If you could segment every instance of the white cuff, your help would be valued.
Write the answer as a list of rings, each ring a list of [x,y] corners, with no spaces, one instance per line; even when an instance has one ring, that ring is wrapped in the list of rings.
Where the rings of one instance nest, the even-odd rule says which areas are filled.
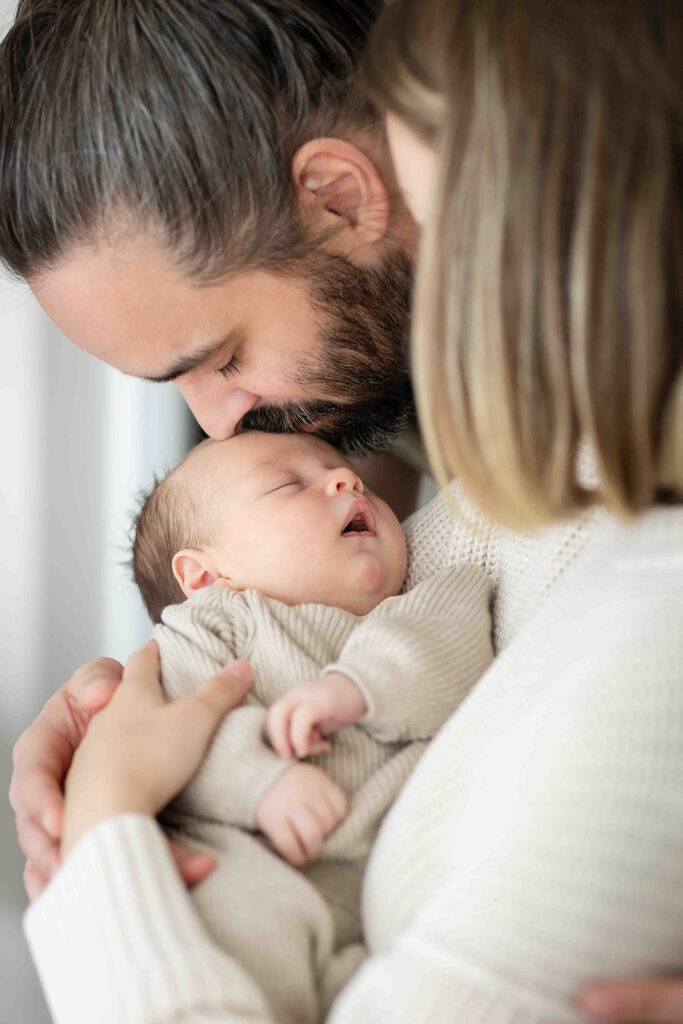
[[[204,929],[169,852],[166,840],[154,819],[137,815],[124,815],[105,820],[90,831],[76,844],[54,879],[26,913],[23,925],[55,1024],[159,1024],[195,1009],[229,1008],[231,1012],[268,1016],[264,1001],[246,973],[215,946]]]

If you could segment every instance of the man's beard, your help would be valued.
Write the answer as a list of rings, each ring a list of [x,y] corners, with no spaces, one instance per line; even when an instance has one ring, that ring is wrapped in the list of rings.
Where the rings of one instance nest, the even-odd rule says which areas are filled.
[[[387,447],[414,414],[413,396],[409,378],[408,349],[412,268],[406,253],[402,249],[392,252],[377,268],[358,268],[344,257],[318,254],[313,265],[306,270],[312,304],[321,313],[320,354],[291,378],[293,383],[312,392],[314,399],[261,407],[250,411],[242,420],[243,428],[282,433],[310,430],[347,454],[361,455]]]

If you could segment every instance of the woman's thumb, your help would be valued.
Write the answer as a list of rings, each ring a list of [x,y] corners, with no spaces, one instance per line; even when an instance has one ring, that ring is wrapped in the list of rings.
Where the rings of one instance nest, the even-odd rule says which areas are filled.
[[[209,712],[209,716],[213,721],[213,729],[217,726],[221,718],[240,703],[251,684],[253,677],[253,670],[247,661],[233,661],[199,688],[191,699]]]

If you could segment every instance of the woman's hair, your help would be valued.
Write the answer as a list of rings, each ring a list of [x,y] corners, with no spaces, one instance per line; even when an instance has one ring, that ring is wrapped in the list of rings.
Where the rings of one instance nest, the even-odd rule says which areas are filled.
[[[370,43],[365,70],[367,89],[377,105],[400,116],[435,146],[440,166],[434,208],[424,235],[416,297],[413,362],[420,417],[432,463],[442,484],[456,476],[481,509],[503,523],[522,528],[559,519],[598,499],[622,515],[645,508],[671,493],[681,497],[683,480],[683,3],[670,0],[396,0],[380,19]],[[583,491],[576,479],[577,449],[586,440],[597,458],[600,494]]]
[[[307,243],[291,174],[291,157],[306,140],[331,133],[350,135],[377,122],[365,98],[353,85],[355,70],[383,0],[20,0],[15,22],[0,45],[0,260],[15,275],[32,278],[49,269],[74,245],[95,240],[114,223],[153,229],[187,275],[203,282],[249,266],[276,267],[299,258]]]

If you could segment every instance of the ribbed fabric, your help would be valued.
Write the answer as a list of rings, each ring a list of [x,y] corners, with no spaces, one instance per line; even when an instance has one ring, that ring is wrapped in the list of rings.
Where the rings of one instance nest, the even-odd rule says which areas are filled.
[[[522,534],[503,529],[480,515],[467,499],[458,485],[453,484],[448,497],[440,495],[408,520],[404,526],[408,547],[408,570],[403,589],[408,590],[424,579],[440,572],[446,567],[464,563],[477,566],[484,570],[493,587],[492,615],[494,651],[500,652],[536,610],[581,552],[588,539],[607,519],[605,512],[598,508],[566,523],[531,534]],[[585,451],[578,471],[590,482],[593,472],[591,460]]]
[[[488,581],[480,568],[464,565],[423,581],[406,594],[386,599],[366,616],[315,604],[290,606],[252,591],[235,593],[217,588],[205,589],[183,604],[167,608],[154,634],[160,649],[163,685],[170,699],[182,698],[233,658],[246,658],[254,667],[254,682],[243,706],[229,714],[219,728],[204,761],[187,788],[162,817],[176,839],[196,841],[219,859],[214,873],[192,894],[201,918],[214,940],[247,968],[265,994],[276,1018],[286,1024],[313,1024],[321,1018],[321,1007],[331,1000],[361,959],[360,893],[365,864],[381,820],[423,752],[425,744],[451,714],[492,661]],[[310,758],[347,792],[350,812],[324,845],[320,860],[301,873],[280,861],[251,834],[237,832],[233,825],[253,830],[258,799],[289,765],[276,755],[265,738],[266,709],[292,686],[333,670],[346,672],[364,692],[369,709],[361,721],[334,734],[331,752]]]
[[[430,739],[455,709],[492,661],[489,608],[490,589],[485,574],[479,568],[465,564],[423,580],[406,594],[386,599],[364,618],[335,607],[312,604],[290,606],[254,591],[234,592],[216,588],[202,590],[185,603],[164,609],[163,623],[153,631],[160,649],[163,685],[170,699],[182,698],[234,658],[244,658],[254,666],[254,681],[243,706],[230,713],[221,725],[197,774],[171,809],[187,815],[253,828],[255,809],[262,794],[290,763],[281,761],[264,736],[267,708],[295,685],[337,669],[354,678],[366,697],[369,710],[359,724],[337,731],[330,752],[312,758],[350,797],[349,815],[327,843],[322,856],[329,859],[365,857],[369,853],[379,822],[424,748],[407,751],[406,742]]]
[[[580,984],[596,976],[681,972],[683,951],[683,510],[663,508],[640,518],[633,528],[616,527],[601,516],[520,544],[520,567],[514,560],[512,539],[491,530],[477,563],[499,575],[497,641],[501,654],[429,747],[386,818],[370,859],[364,897],[366,936],[372,955],[340,996],[330,1017],[333,1024],[532,1024],[579,1020],[573,1001]],[[101,824],[77,844],[57,877],[26,915],[26,931],[58,1024],[215,1024],[263,1018],[263,1007],[249,977],[215,947],[209,956],[198,921],[190,922],[187,896],[169,864],[154,822],[125,817]],[[439,567],[482,543],[458,523],[451,547],[444,545]],[[112,1004],[112,991],[145,987],[132,1013]],[[163,977],[169,964],[176,964],[179,978],[163,990],[147,980]],[[423,517],[432,526],[449,513],[437,503]],[[535,564],[524,596],[516,577]],[[224,1002],[211,1004],[212,992],[225,992]],[[428,550],[421,562],[428,573],[433,552]],[[129,855],[130,834],[136,836],[135,857]]]

